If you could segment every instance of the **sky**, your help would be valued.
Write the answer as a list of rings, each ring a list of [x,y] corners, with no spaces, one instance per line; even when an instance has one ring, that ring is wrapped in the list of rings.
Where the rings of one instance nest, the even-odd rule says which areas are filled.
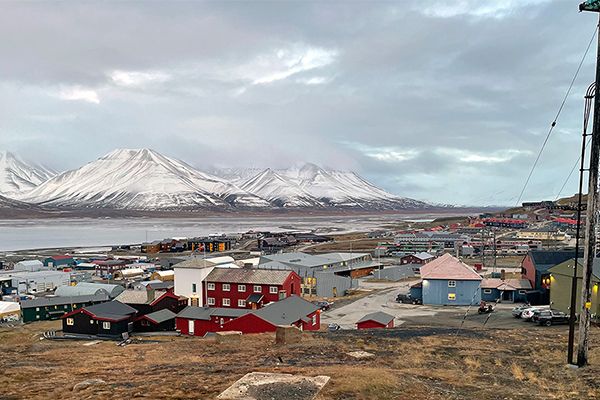
[[[308,162],[335,169],[352,170],[393,194],[439,203],[470,205],[514,205],[529,171],[593,33],[597,15],[578,12],[578,1],[518,0],[395,1],[267,2],[0,2],[0,149],[15,152],[21,157],[60,170],[74,169],[117,148],[150,148],[201,168],[216,167],[283,168]],[[588,55],[522,200],[555,199],[579,155],[584,92],[594,78],[595,43]],[[566,186],[563,195],[576,193],[576,173]]]

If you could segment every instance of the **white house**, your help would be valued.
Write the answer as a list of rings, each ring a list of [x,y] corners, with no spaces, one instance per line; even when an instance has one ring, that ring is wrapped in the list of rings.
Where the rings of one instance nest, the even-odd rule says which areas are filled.
[[[174,293],[179,296],[184,296],[188,298],[188,305],[193,306],[203,306],[202,284],[210,272],[215,268],[216,264],[202,258],[193,258],[174,265],[173,264],[174,276]]]

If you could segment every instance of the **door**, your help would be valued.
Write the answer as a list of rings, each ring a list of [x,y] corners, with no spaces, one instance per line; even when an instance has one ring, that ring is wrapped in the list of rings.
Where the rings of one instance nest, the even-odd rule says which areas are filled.
[[[194,335],[194,320],[189,320],[188,323],[188,334],[190,335]]]

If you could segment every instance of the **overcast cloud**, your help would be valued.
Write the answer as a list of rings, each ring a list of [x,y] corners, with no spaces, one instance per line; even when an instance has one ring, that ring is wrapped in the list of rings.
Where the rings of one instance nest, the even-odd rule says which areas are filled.
[[[0,2],[0,147],[60,170],[77,167],[119,147],[149,147],[200,167],[217,166],[285,167],[302,161],[335,168],[353,170],[392,193],[435,202],[475,205],[513,205],[594,29],[597,16],[576,11],[579,1],[507,0],[407,1],[391,2],[238,2],[21,3]],[[593,46],[524,199],[555,198],[579,153],[583,93],[595,75]],[[564,192],[568,195],[576,190],[575,175]]]

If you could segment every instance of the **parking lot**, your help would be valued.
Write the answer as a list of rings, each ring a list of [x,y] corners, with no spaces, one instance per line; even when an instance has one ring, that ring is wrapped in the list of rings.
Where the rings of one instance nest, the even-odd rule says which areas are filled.
[[[463,306],[438,306],[403,304],[395,302],[397,294],[401,293],[406,294],[412,282],[377,282],[361,281],[360,287],[374,292],[349,304],[327,311],[322,314],[321,322],[325,324],[336,323],[343,329],[354,329],[356,322],[365,315],[373,312],[382,311],[395,316],[395,326],[430,326],[450,328],[458,328],[462,327],[474,329],[481,328],[504,329],[567,329],[567,325],[560,325],[549,327],[541,327],[534,323],[521,320],[512,316],[511,311],[517,304],[507,303],[497,304],[493,313],[489,314],[478,314],[476,306],[469,307]]]

